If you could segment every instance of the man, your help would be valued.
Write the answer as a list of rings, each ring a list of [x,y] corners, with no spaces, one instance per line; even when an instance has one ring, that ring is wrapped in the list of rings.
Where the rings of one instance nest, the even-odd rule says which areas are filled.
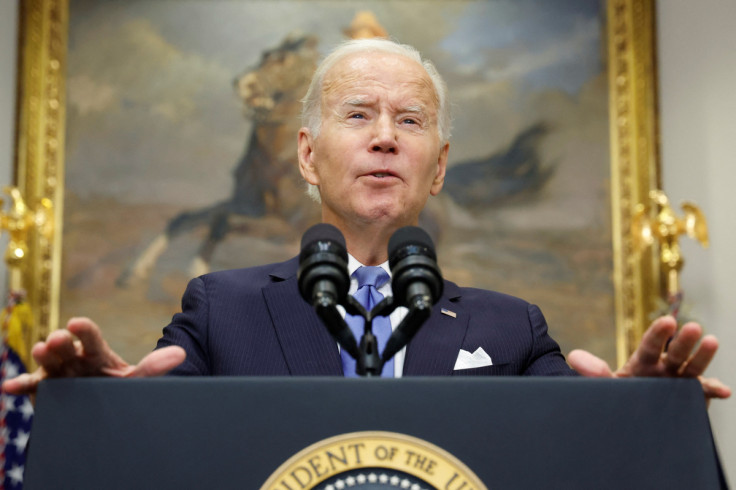
[[[446,87],[430,62],[423,62],[415,49],[384,40],[364,40],[345,43],[324,60],[316,72],[304,103],[304,125],[298,135],[299,171],[320,197],[323,221],[339,228],[345,236],[351,269],[386,264],[388,240],[399,227],[416,224],[429,195],[436,195],[443,186],[449,148],[449,120]],[[58,330],[33,348],[33,355],[41,367],[36,372],[5,382],[2,389],[14,393],[32,393],[45,377],[99,375],[123,377],[161,375],[173,369],[175,373],[207,375],[339,375],[344,373],[338,348],[296,289],[296,258],[284,263],[206,275],[191,281],[182,301],[182,310],[166,328],[157,349],[136,365],[129,365],[108,347],[95,324],[84,318],[71,319],[66,330]],[[551,375],[572,374],[556,344],[549,336],[540,310],[521,300],[492,292],[461,288],[448,282],[433,315],[397,360],[392,375],[508,374]],[[713,336],[703,336],[699,324],[687,324],[677,333],[674,319],[667,317],[655,320],[627,365],[613,373],[605,362],[584,351],[573,351],[568,361],[580,374],[592,376],[701,376],[719,345]],[[478,369],[454,370],[460,348],[471,353],[480,347],[489,354],[493,364]],[[700,378],[706,397],[726,398],[731,391],[717,380]],[[454,316],[437,314],[442,307],[454,312]]]

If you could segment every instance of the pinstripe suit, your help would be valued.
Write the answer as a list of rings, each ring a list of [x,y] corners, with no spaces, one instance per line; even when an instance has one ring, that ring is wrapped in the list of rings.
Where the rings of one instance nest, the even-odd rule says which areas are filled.
[[[213,375],[343,375],[337,345],[310,306],[299,295],[296,275],[298,260],[294,258],[286,262],[251,268],[216,272],[191,280],[182,299],[182,312],[176,314],[156,346],[180,345],[187,351],[187,360],[171,374]],[[557,344],[549,337],[543,315],[537,307],[517,298],[490,291],[461,287],[445,280],[444,295],[434,307],[432,315],[408,345],[403,372],[404,376],[419,375],[569,375],[576,374],[566,364]],[[493,366],[457,371],[453,370],[460,348],[473,352],[480,346],[493,358]],[[442,307],[457,313],[456,318],[439,313]]]

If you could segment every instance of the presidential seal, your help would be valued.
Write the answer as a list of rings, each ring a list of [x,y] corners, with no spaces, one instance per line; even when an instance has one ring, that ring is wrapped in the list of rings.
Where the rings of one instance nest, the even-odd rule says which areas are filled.
[[[397,433],[377,431],[366,431],[339,435],[318,442],[304,449],[282,464],[262,486],[260,490],[371,490],[394,489],[417,490],[483,490],[487,488],[468,467],[450,453],[435,445],[415,437]]]

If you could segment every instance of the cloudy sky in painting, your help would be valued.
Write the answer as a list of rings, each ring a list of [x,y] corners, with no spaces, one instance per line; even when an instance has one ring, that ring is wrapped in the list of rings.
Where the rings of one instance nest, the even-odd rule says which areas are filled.
[[[499,81],[510,79],[521,80],[532,89],[549,88],[558,88],[572,94],[576,93],[587,80],[602,69],[599,50],[602,23],[597,2],[490,2],[472,2],[458,18],[454,29],[439,45],[453,57],[459,71],[479,73],[488,81]]]
[[[175,204],[204,205],[226,196],[232,184],[231,173],[244,148],[250,127],[231,85],[234,77],[256,64],[263,50],[279,44],[290,32],[318,33],[323,53],[344,38],[342,33],[358,10],[372,10],[387,31],[401,41],[414,45],[435,62],[449,83],[455,118],[451,164],[497,151],[509,143],[515,134],[538,121],[553,118],[559,138],[550,137],[546,147],[562,166],[549,190],[573,209],[601,189],[577,189],[573,181],[581,175],[604,179],[607,169],[605,85],[602,75],[601,4],[589,1],[358,1],[188,1],[158,0],[115,2],[77,0],[71,2],[68,83],[67,189],[79,197],[106,196],[124,202],[162,201]],[[562,140],[573,132],[579,143],[574,148]]]

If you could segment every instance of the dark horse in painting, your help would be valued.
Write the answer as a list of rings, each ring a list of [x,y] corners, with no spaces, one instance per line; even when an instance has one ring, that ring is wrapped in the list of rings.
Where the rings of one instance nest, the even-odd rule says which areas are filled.
[[[207,226],[207,234],[190,266],[190,273],[195,276],[209,271],[211,258],[218,244],[233,230],[270,235],[304,228],[318,219],[318,208],[310,203],[296,163],[296,135],[300,126],[301,97],[305,94],[319,56],[316,37],[307,35],[288,36],[279,46],[264,52],[258,66],[245,72],[234,81],[235,89],[243,102],[246,116],[252,120],[252,129],[243,154],[234,171],[234,186],[229,198],[201,209],[183,212],[169,221],[164,232],[157,236],[123,273],[117,281],[121,287],[147,278],[160,256],[165,252],[172,240],[199,227]]]

